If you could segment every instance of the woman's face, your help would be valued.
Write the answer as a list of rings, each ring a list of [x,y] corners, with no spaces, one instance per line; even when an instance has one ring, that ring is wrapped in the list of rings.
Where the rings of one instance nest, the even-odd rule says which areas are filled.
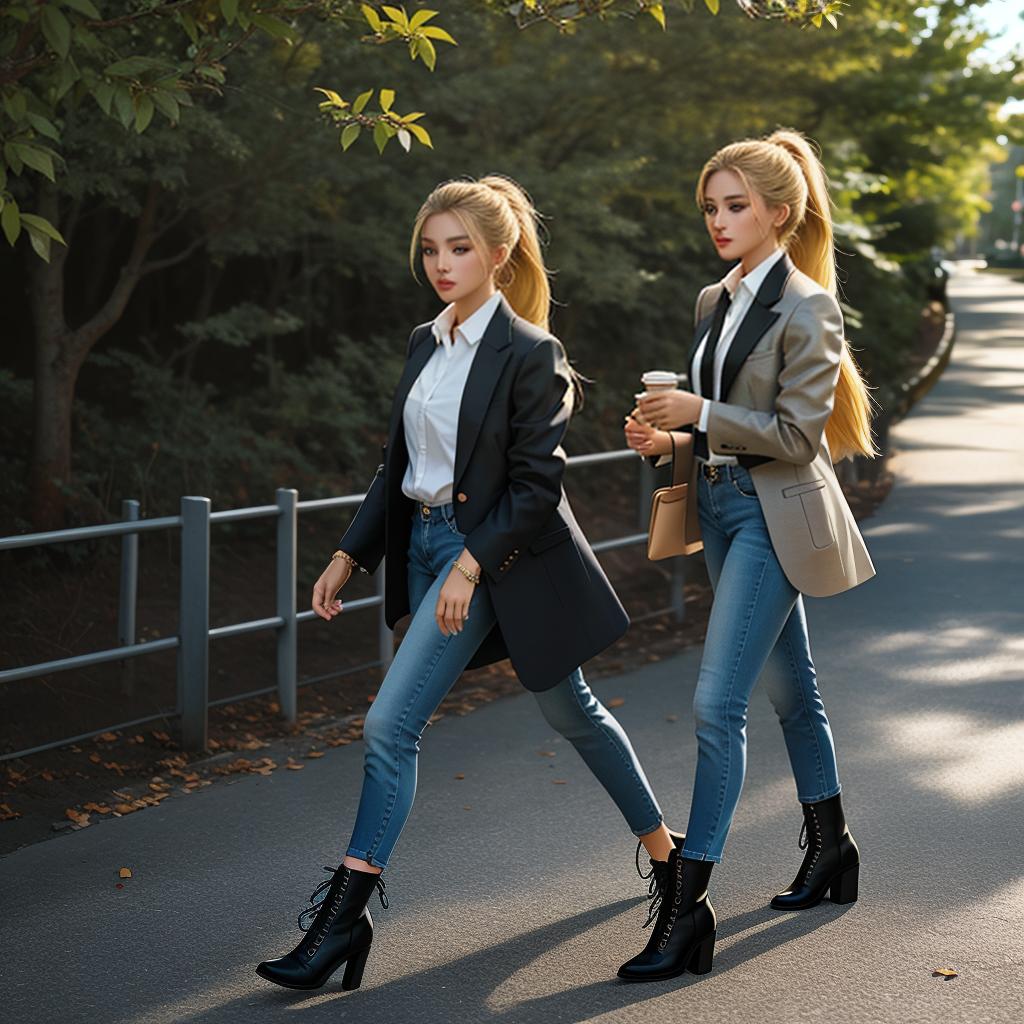
[[[709,176],[705,185],[704,206],[705,224],[718,253],[725,260],[736,260],[763,248],[765,255],[777,244],[777,230],[789,215],[787,206],[767,208],[759,195],[748,193],[741,179],[732,170],[722,169]]]
[[[420,241],[422,261],[426,275],[440,298],[446,302],[456,302],[481,292],[493,290],[492,275],[503,247],[494,253],[481,252],[468,235],[462,222],[454,213],[447,211],[431,215],[424,223]]]

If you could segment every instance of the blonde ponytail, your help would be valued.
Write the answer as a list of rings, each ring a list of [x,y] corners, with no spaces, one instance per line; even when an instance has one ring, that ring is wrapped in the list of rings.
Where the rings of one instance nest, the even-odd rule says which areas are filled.
[[[507,260],[496,272],[495,283],[502,291],[512,307],[521,317],[548,331],[551,296],[548,274],[541,250],[537,227],[539,215],[526,191],[510,178],[495,173],[479,179],[479,183],[495,191],[507,201],[518,225],[518,236]]]
[[[779,244],[784,247],[797,268],[817,282],[838,301],[831,199],[823,166],[806,138],[795,130],[779,129],[762,139],[741,140],[720,149],[703,168],[697,186],[698,203],[702,206],[704,185],[714,170],[731,169],[770,207],[789,205],[790,215],[778,231]],[[845,337],[833,408],[824,430],[833,463],[858,454],[873,458],[881,454],[871,436],[871,395]]]

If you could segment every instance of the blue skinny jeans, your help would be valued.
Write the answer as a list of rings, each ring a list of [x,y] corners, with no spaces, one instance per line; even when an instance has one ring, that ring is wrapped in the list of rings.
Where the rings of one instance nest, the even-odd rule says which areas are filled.
[[[741,793],[746,767],[746,727],[748,702],[760,676],[781,724],[800,802],[817,802],[841,792],[831,728],[817,686],[802,597],[786,577],[775,554],[749,471],[738,465],[719,466],[718,480],[711,482],[698,472],[698,509],[706,564],[714,595],[693,704],[698,756],[683,857],[721,862],[725,841]]]
[[[413,514],[411,543],[408,554],[408,580],[412,621],[364,721],[364,778],[356,819],[347,854],[385,868],[410,813],[415,793],[420,740],[428,722],[496,621],[486,582],[476,586],[462,632],[444,637],[434,617],[439,593],[466,539],[457,529],[452,503],[432,507],[428,516],[418,508]],[[619,723],[590,690],[579,667],[549,690],[533,693],[548,724],[569,740],[616,804],[634,835],[640,836],[656,829],[663,821],[662,812],[628,738]]]

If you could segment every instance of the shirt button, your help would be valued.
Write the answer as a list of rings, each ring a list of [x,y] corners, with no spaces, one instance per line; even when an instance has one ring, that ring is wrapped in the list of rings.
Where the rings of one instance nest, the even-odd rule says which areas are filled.
[[[465,502],[469,499],[465,493],[459,492],[457,495],[457,500],[460,502]]]

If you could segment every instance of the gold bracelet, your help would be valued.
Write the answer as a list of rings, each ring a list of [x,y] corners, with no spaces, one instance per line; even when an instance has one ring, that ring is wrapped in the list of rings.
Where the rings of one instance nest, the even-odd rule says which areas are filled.
[[[341,558],[348,562],[354,568],[364,573],[368,574],[366,570],[361,566],[347,553],[339,549],[332,554],[331,559]]]
[[[456,559],[453,563],[456,568],[471,582],[475,585],[478,585],[481,581],[480,575],[473,573],[464,566]]]

